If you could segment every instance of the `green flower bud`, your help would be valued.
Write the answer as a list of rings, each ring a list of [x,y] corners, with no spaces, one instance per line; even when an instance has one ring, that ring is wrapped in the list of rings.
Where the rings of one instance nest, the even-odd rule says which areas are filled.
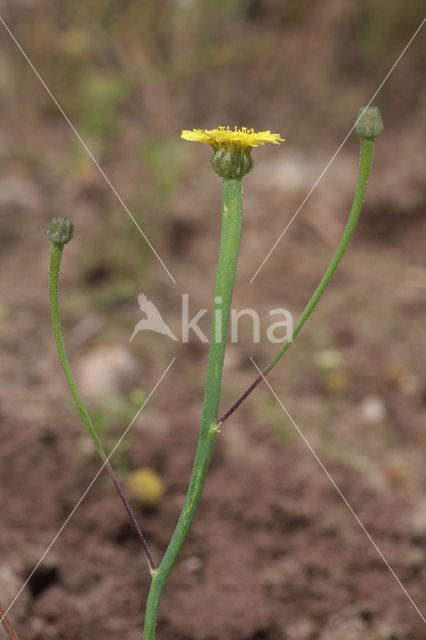
[[[357,114],[357,120],[355,128],[357,134],[362,137],[373,139],[380,134],[383,129],[383,124],[379,108],[370,106],[371,107],[359,107]]]
[[[51,220],[47,232],[47,234],[51,242],[60,245],[65,245],[72,239],[73,235],[73,225],[71,221],[65,218],[60,217],[56,217]]]
[[[214,170],[223,178],[230,179],[235,179],[240,178],[250,172],[254,164],[251,154],[251,147],[245,147],[239,146],[235,145],[228,145],[215,148],[211,162]]]

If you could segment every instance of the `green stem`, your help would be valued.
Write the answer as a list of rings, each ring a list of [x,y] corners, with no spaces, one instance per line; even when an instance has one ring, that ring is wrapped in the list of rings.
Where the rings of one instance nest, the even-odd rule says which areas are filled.
[[[104,463],[107,457],[84,404],[81,397],[71,370],[64,343],[60,321],[58,299],[59,273],[63,250],[63,245],[51,243],[49,274],[49,298],[52,324],[55,340],[60,361],[68,384],[80,414],[99,454]]]
[[[175,562],[189,529],[199,502],[207,473],[217,428],[217,419],[229,317],[239,249],[241,231],[242,191],[242,179],[224,179],[222,199],[222,228],[215,289],[206,382],[199,440],[188,491],[176,528],[160,565],[153,576],[145,613],[144,640],[152,640],[155,636],[157,615],[160,598],[167,578]]]
[[[355,228],[362,208],[374,154],[374,139],[362,137],[361,140],[360,159],[357,184],[350,213],[341,241],[325,273],[311,298],[304,309],[290,338],[285,341],[277,353],[254,381],[223,416],[218,420],[218,425],[223,424],[245,400],[278,362],[291,345],[313,311],[328,285],[344,254]]]
[[[79,391],[71,370],[64,343],[60,322],[58,296],[60,266],[61,262],[64,245],[55,242],[51,242],[49,273],[49,297],[52,325],[57,349],[60,361],[67,381],[80,414],[92,440],[108,472],[123,503],[145,551],[148,561],[150,572],[154,571],[156,567],[146,541],[136,519],[134,514],[115,473],[103,448]]]

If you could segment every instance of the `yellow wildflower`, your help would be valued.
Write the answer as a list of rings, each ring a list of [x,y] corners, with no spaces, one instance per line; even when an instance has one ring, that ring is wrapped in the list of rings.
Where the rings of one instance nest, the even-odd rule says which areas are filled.
[[[244,148],[251,148],[268,143],[278,144],[285,140],[278,134],[274,134],[269,131],[255,132],[254,129],[247,129],[245,126],[240,129],[236,127],[232,130],[228,127],[220,126],[216,129],[209,130],[205,129],[182,130],[181,138],[191,141],[197,141],[209,144],[215,148],[227,145],[233,145]]]
[[[240,179],[253,168],[253,160],[251,156],[251,149],[266,143],[278,144],[285,140],[278,134],[274,134],[269,131],[256,132],[243,126],[240,130],[236,126],[233,131],[228,127],[220,126],[216,129],[210,130],[205,129],[183,130],[181,136],[185,140],[202,142],[210,145],[214,150],[212,165],[215,171],[224,179]]]

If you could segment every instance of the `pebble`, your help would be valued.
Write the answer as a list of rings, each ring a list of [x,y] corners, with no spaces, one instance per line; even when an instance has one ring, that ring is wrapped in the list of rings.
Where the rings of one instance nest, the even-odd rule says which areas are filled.
[[[360,407],[362,417],[364,421],[370,424],[375,424],[379,423],[385,419],[387,414],[386,408],[384,402],[379,396],[371,395],[365,397],[362,401]]]

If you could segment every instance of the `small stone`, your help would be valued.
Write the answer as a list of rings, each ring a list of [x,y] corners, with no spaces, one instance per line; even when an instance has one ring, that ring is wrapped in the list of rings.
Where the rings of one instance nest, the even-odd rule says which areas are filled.
[[[199,557],[195,556],[190,556],[182,561],[181,564],[186,572],[191,574],[198,573],[202,569],[203,565],[203,561]]]
[[[408,522],[408,526],[409,532],[413,540],[418,541],[422,541],[426,542],[426,499],[424,501],[417,503],[414,511],[411,517]]]
[[[386,415],[386,409],[385,405],[383,401],[379,396],[372,395],[370,396],[366,396],[362,401],[360,406],[362,418],[369,424],[375,424],[379,423],[385,419]]]
[[[117,392],[127,387],[128,384],[134,381],[138,373],[138,366],[136,361],[129,351],[122,347],[106,346],[102,346],[94,349],[85,355],[78,364],[78,375],[77,377],[79,384],[84,391],[84,396],[93,401],[102,398],[105,394]]]

